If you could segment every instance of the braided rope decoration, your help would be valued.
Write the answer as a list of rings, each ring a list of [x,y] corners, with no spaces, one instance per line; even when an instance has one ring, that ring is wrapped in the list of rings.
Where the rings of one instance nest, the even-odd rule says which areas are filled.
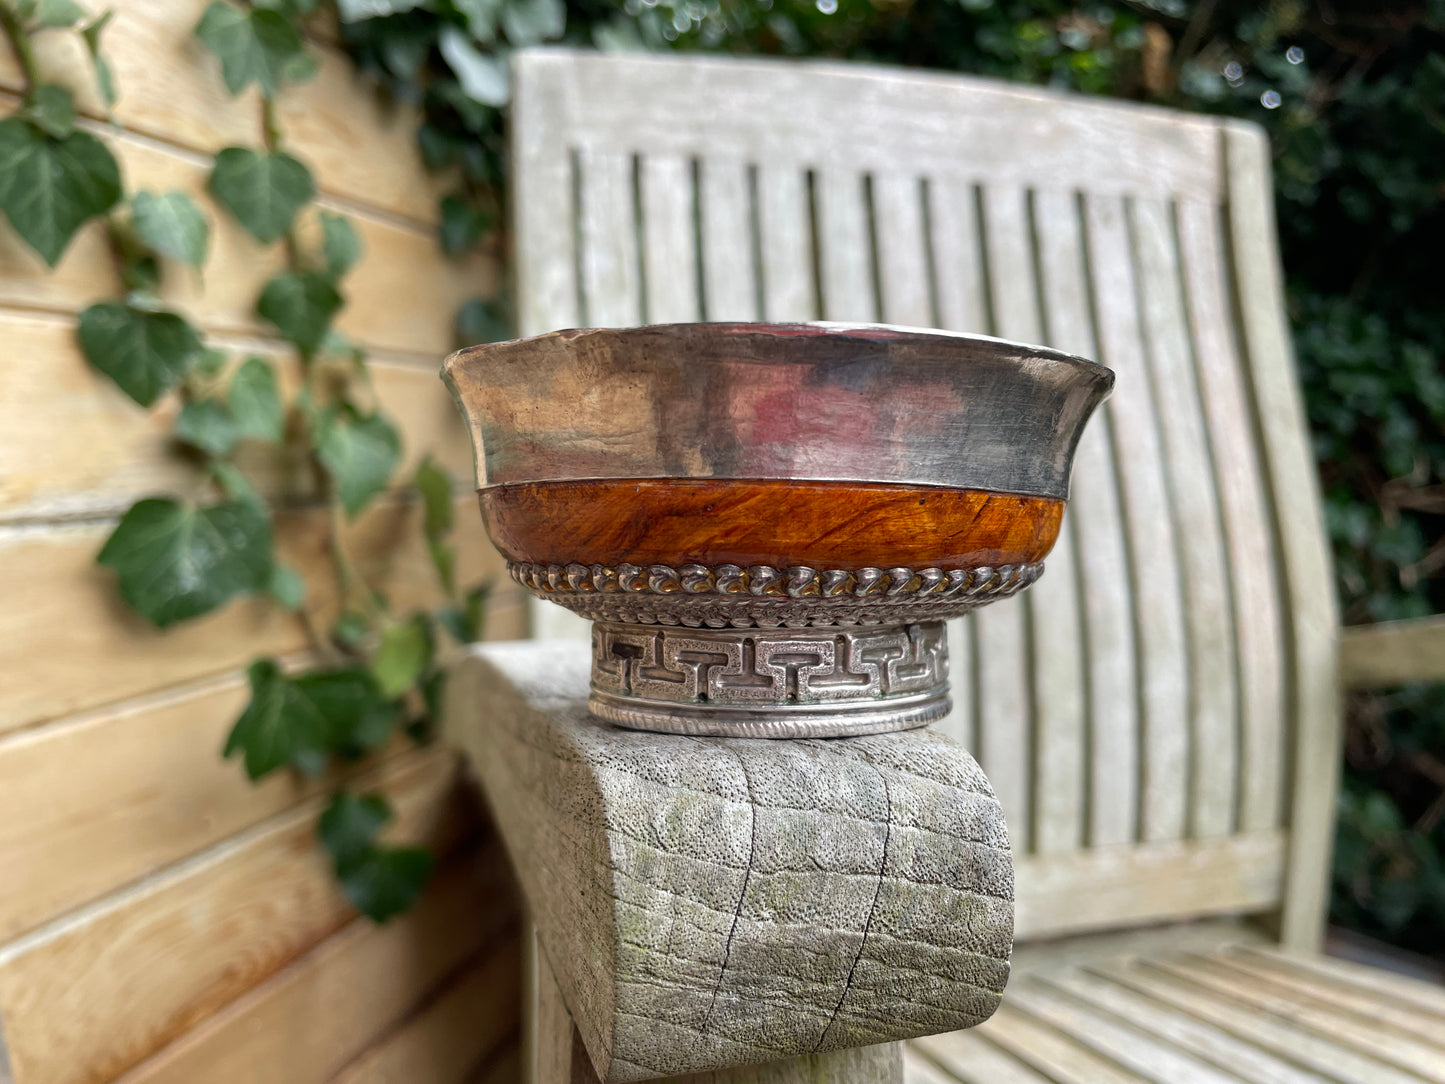
[[[821,570],[800,566],[780,569],[764,565],[631,565],[538,564],[509,562],[508,569],[514,580],[537,595],[593,620],[700,627],[799,627],[888,623],[939,619],[961,615],[985,603],[1014,594],[1039,579],[1043,563],[953,569],[867,568],[855,570]]]

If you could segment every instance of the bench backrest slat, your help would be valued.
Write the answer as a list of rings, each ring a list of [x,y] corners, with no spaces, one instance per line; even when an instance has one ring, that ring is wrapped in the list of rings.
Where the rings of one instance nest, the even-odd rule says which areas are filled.
[[[520,330],[683,321],[828,319],[942,327],[1052,345],[1102,360],[1118,372],[1117,390],[1080,445],[1070,510],[1044,579],[1019,598],[989,606],[951,630],[956,709],[946,726],[977,755],[1002,799],[1018,859],[1021,935],[1208,912],[1285,907],[1287,939],[1305,944],[1318,934],[1332,810],[1338,715],[1331,665],[1336,620],[1307,440],[1284,329],[1264,146],[1258,129],[1232,122],[964,78],[854,66],[540,51],[518,54],[513,153]],[[1121,897],[1078,907],[1077,895],[1105,885]],[[567,615],[537,612],[546,633],[568,631]]]

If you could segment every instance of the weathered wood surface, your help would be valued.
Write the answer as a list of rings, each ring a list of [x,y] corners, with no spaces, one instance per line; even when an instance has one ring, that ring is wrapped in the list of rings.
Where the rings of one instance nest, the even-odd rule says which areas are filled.
[[[1378,625],[1346,628],[1343,632],[1340,645],[1340,672],[1342,685],[1348,689],[1386,688],[1413,682],[1445,681],[1445,615],[1415,620],[1390,622]]]
[[[450,681],[445,732],[470,755],[511,856],[563,995],[603,1082],[638,1080],[878,1043],[971,1025],[992,1013],[1007,976],[1012,926],[1012,872],[1000,808],[977,765],[961,748],[928,730],[848,740],[796,742],[688,738],[617,731],[586,714],[587,651],[577,643],[519,643],[476,650],[455,666]]]
[[[833,65],[670,57],[616,57],[549,50],[518,54],[518,293],[526,334],[576,324],[581,311],[674,320],[749,316],[919,323],[1045,343],[1100,359],[1118,371],[1116,395],[1089,425],[1079,449],[1069,510],[1043,579],[1022,599],[993,604],[951,630],[955,710],[945,727],[980,758],[1005,810],[1020,867],[1021,928],[1058,934],[1108,923],[1098,909],[1069,906],[1104,874],[1123,921],[1152,921],[1229,907],[1267,912],[1288,903],[1287,938],[1303,946],[1319,936],[1338,750],[1333,603],[1316,487],[1283,317],[1265,144],[1258,130],[1232,122],[947,76]],[[575,228],[574,190],[588,206],[593,163],[606,161],[622,223]],[[535,631],[585,635],[585,626],[553,605],[533,610]],[[598,260],[623,268],[622,280],[575,276]],[[1190,869],[1219,871],[1218,882],[1195,893]],[[1118,848],[1138,850],[1137,865],[1118,858]]]
[[[841,1049],[771,1062],[667,1078],[662,1084],[818,1084],[825,1081],[852,1084],[903,1084],[903,1043],[891,1043],[873,1046]],[[551,966],[535,945],[534,933],[532,969],[534,984],[535,1023],[524,1084],[599,1084],[599,1077],[566,1005]]]
[[[242,665],[269,653],[291,666],[311,663],[306,636],[294,617],[252,598],[162,634],[127,610],[95,556],[122,511],[144,495],[208,496],[204,474],[176,453],[171,432],[178,403],[143,411],[85,363],[74,341],[76,315],[92,302],[122,293],[100,222],[81,230],[58,267],[49,269],[6,227],[0,235],[0,576],[0,980],[0,1079],[9,1084],[98,1084],[176,1054],[179,1080],[321,1082],[353,1061],[352,1080],[377,1079],[419,1045],[397,1029],[413,1019],[428,1048],[486,1065],[513,1040],[418,1013],[482,953],[456,925],[428,929],[437,920],[508,921],[513,913],[505,895],[450,890],[452,902],[376,933],[354,919],[315,840],[315,818],[330,788],[345,778],[389,792],[400,810],[397,837],[455,844],[475,823],[457,815],[461,792],[445,752],[411,753],[400,743],[377,762],[306,784],[280,773],[253,787],[219,749],[247,694]],[[385,108],[336,49],[319,45],[320,74],[279,102],[288,149],[312,167],[321,206],[352,218],[367,250],[348,280],[340,330],[373,352],[375,402],[398,422],[408,471],[429,452],[463,478],[471,462],[464,429],[435,374],[459,301],[487,290],[495,267],[487,258],[447,261],[435,243],[436,198],[449,182],[427,178],[414,149],[415,111]],[[78,34],[41,34],[36,41],[42,73],[75,89],[81,125],[113,147],[130,189],[189,192],[211,224],[211,246],[202,274],[169,267],[163,294],[236,361],[256,352],[276,362],[284,386],[298,382],[294,353],[253,311],[260,286],[283,265],[279,246],[259,246],[204,191],[212,153],[224,146],[263,143],[261,102],[253,90],[233,100],[193,30],[209,0],[152,0],[116,5],[105,46],[121,92],[113,126],[105,124]],[[357,557],[399,608],[436,606],[442,597],[420,533],[417,503],[391,496],[347,529]],[[307,574],[321,626],[336,612],[324,513],[287,508],[276,532],[284,559]],[[457,493],[462,580],[501,573],[467,492]],[[247,449],[245,463],[265,495],[305,496],[307,471],[264,449]],[[489,973],[497,1027],[513,1026],[518,981],[497,967]],[[0,49],[0,117],[17,108],[22,81],[12,50]],[[189,1042],[222,1019],[235,1060],[207,1062]],[[489,625],[520,634],[521,592],[505,583]],[[263,1002],[277,1006],[270,1017],[233,1012]]]
[[[1226,945],[1184,954],[1157,943],[1150,950],[1027,969],[1017,976],[999,1013],[974,1031],[911,1041],[906,1062],[908,1084],[1024,1084],[1044,1080],[1060,1084],[1138,1084],[1140,1080],[1174,1084],[1416,1084],[1445,1081],[1445,993],[1423,983],[1360,966],[1248,946]]]

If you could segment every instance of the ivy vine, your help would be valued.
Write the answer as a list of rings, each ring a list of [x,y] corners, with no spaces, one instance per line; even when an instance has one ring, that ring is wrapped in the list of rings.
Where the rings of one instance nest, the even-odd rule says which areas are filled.
[[[428,458],[408,481],[423,506],[424,537],[447,601],[439,611],[396,614],[384,593],[366,580],[347,547],[345,526],[389,492],[402,455],[399,433],[374,400],[364,351],[332,328],[344,302],[343,279],[362,256],[362,241],[348,219],[315,206],[316,184],[305,164],[286,150],[276,97],[317,70],[301,25],[318,0],[215,1],[195,27],[195,36],[217,59],[220,77],[233,97],[257,85],[263,107],[263,145],[225,147],[214,156],[207,186],[211,198],[262,246],[282,245],[286,266],[263,285],[254,311],[295,349],[302,380],[289,395],[272,360],[258,355],[237,359],[207,343],[200,329],[157,295],[164,277],[175,264],[203,267],[211,230],[204,211],[183,192],[128,191],[100,124],[77,119],[72,89],[42,78],[33,47],[37,35],[64,31],[81,35],[106,109],[118,99],[101,44],[112,11],[93,17],[72,0],[0,0],[0,28],[19,61],[26,82],[21,108],[0,123],[0,208],[17,234],[53,268],[83,225],[103,220],[121,291],[81,312],[76,335],[86,360],[143,408],[174,394],[181,401],[172,432],[177,452],[192,461],[207,483],[204,500],[149,497],[127,509],[99,552],[98,562],[113,571],[122,598],[149,623],[163,629],[211,612],[240,595],[266,596],[295,615],[306,631],[315,665],[298,673],[264,657],[248,667],[250,698],[223,747],[254,780],[283,769],[316,776],[334,762],[356,760],[390,743],[400,731],[426,741],[437,711],[444,676],[436,661],[440,632],[467,643],[480,635],[486,586],[459,587],[451,542],[453,480]],[[383,844],[381,834],[394,814],[384,795],[335,792],[317,827],[343,889],[356,908],[380,922],[411,905],[430,875],[435,859],[426,849]],[[307,491],[284,494],[326,518],[340,615],[330,629],[319,629],[304,578],[276,555],[274,514],[240,462],[240,450],[259,443],[309,463]]]

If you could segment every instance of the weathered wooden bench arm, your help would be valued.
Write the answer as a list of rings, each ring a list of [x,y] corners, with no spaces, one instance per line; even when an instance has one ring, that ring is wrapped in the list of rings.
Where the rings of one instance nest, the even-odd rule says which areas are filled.
[[[588,655],[585,643],[555,641],[486,646],[464,657],[451,673],[446,718],[447,738],[464,749],[480,780],[531,910],[543,955],[603,1083],[714,1070],[952,1030],[979,1023],[994,1011],[1009,971],[1014,882],[1002,812],[978,766],[962,748],[929,730],[843,740],[781,741],[681,737],[616,730],[586,714]]]
[[[1346,689],[1373,689],[1416,682],[1445,681],[1445,614],[1426,618],[1390,622],[1342,630],[1340,643],[1341,681]]]

